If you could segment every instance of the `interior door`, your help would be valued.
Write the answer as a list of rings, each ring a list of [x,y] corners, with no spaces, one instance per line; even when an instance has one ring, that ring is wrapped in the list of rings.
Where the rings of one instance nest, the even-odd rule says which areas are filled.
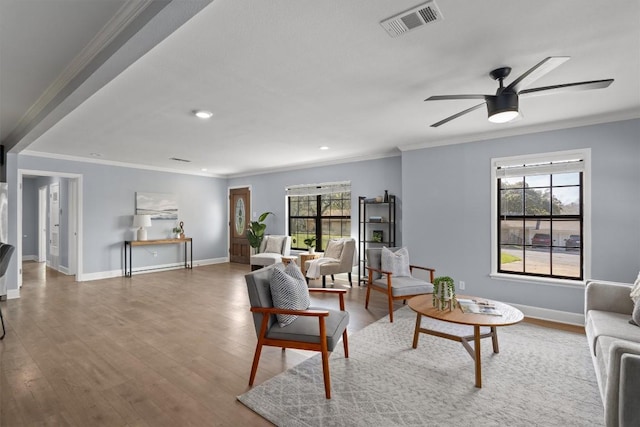
[[[50,184],[50,192],[49,199],[50,197],[49,233],[50,239],[49,244],[50,264],[53,269],[58,269],[59,263],[59,247],[60,225],[60,211],[59,188],[59,183]]]
[[[250,192],[249,188],[230,189],[230,198],[229,229],[230,243],[229,254],[230,262],[248,264],[250,260],[251,248],[246,237],[246,231],[250,221]]]

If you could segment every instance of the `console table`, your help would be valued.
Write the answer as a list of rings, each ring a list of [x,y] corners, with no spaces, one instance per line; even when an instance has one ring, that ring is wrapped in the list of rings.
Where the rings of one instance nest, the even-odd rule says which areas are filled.
[[[190,269],[193,265],[193,261],[192,238],[188,237],[182,238],[162,239],[138,241],[124,241],[124,275],[128,277],[132,277],[132,248],[138,246],[166,245],[175,244],[184,244],[184,267]],[[187,260],[187,244],[189,244],[190,253],[189,258],[189,263]],[[153,270],[158,268],[150,268],[146,270]]]

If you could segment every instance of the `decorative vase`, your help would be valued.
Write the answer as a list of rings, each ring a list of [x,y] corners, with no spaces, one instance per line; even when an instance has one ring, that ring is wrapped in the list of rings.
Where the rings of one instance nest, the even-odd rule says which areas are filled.
[[[315,248],[313,247],[308,247],[308,253],[311,254],[315,254]]]
[[[383,201],[384,203],[388,203],[389,201],[389,197],[388,190],[385,190],[384,193]]]

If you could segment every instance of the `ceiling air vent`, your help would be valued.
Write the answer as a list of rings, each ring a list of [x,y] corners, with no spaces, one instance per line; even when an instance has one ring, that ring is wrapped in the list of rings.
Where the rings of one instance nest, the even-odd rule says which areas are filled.
[[[421,27],[430,23],[443,20],[442,14],[434,1],[430,1],[421,5],[415,7],[409,10],[382,21],[381,25],[391,37],[395,37]]]
[[[173,160],[179,162],[189,163],[192,161],[190,160],[174,157],[170,158],[170,160]]]

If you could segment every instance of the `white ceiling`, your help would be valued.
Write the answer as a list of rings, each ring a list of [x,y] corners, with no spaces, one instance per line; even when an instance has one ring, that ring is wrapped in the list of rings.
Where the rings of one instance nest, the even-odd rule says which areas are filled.
[[[101,65],[63,100],[22,132],[15,127],[36,99],[118,10],[141,0],[0,0],[0,112],[2,139],[17,151],[50,154],[218,176],[231,176],[317,164],[397,154],[401,150],[640,117],[640,0],[565,0],[561,1],[499,0],[471,1],[435,0],[445,19],[392,39],[379,25],[380,21],[422,3],[414,0],[290,1],[213,0],[200,0],[202,11],[192,6],[193,1],[175,0],[147,22],[125,45]],[[534,97],[521,100],[522,120],[502,125],[489,123],[483,108],[435,129],[430,124],[477,104],[477,100],[422,102],[431,95],[474,93],[494,94],[498,84],[487,75],[495,67],[510,66],[514,69],[507,83],[549,55],[573,58],[534,83],[534,87],[597,79],[616,79],[608,89]],[[120,58],[145,43],[164,26],[170,34],[130,64]],[[199,108],[214,112],[212,120],[195,119],[191,112]],[[176,13],[194,17],[174,31]],[[192,163],[175,162],[172,157],[187,159]]]

